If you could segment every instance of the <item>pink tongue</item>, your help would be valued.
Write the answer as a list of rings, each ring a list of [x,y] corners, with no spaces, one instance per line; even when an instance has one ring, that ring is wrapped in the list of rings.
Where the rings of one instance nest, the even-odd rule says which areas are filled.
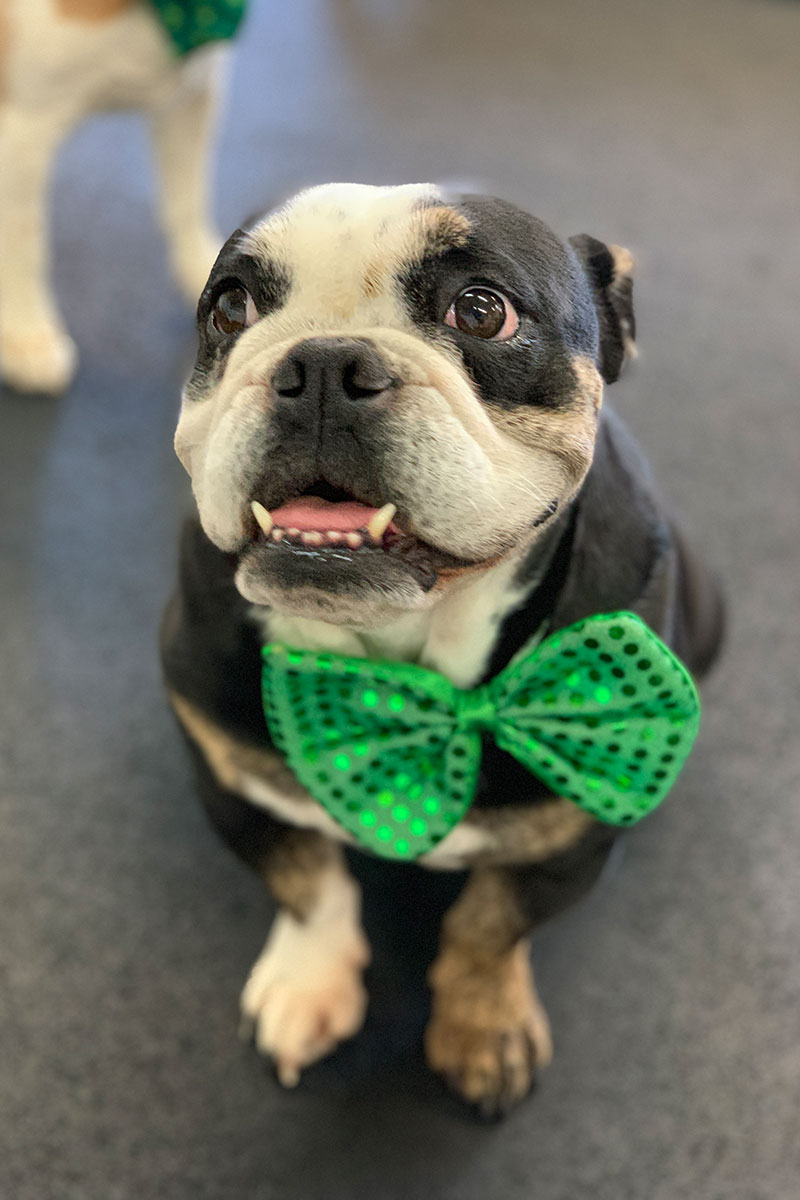
[[[320,497],[305,496],[299,497],[272,511],[271,515],[276,526],[283,528],[295,528],[301,531],[328,531],[351,532],[365,527],[377,509],[368,507],[355,501],[331,502]]]

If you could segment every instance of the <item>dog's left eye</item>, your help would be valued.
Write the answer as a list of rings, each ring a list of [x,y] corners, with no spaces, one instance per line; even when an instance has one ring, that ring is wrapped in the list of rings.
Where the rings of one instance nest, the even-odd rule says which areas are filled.
[[[226,290],[218,296],[211,314],[211,321],[215,330],[219,333],[228,336],[235,335],[251,325],[258,319],[258,314],[251,296],[243,287],[237,286]]]
[[[519,327],[519,318],[511,302],[500,291],[481,285],[471,285],[460,292],[451,304],[444,318],[444,323],[463,332],[482,339],[501,341],[511,338]]]

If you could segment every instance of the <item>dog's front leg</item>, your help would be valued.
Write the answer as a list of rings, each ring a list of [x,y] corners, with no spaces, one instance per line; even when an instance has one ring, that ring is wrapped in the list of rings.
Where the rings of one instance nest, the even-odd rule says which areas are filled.
[[[241,997],[243,1026],[248,1033],[254,1029],[257,1048],[274,1060],[279,1080],[288,1087],[297,1083],[302,1069],[331,1052],[339,1042],[354,1035],[363,1023],[367,1002],[362,973],[369,959],[369,947],[360,924],[360,888],[348,872],[340,848],[317,832],[298,829],[285,832],[264,865],[265,878],[280,906],[264,950],[255,963]]]
[[[56,151],[74,120],[66,105],[46,105],[33,112],[10,103],[0,105],[0,375],[15,388],[30,392],[59,393],[67,387],[74,374],[77,358],[76,350],[59,317],[50,283],[48,195],[52,164]]]
[[[160,179],[161,223],[168,241],[172,268],[181,290],[194,307],[202,291],[222,242],[211,221],[210,185],[213,163],[213,148],[219,92],[227,47],[215,46],[193,52],[188,61],[177,66],[173,84],[151,109],[153,134]]]
[[[548,1019],[535,991],[529,955],[529,922],[517,902],[513,876],[503,868],[482,868],[474,870],[462,894],[445,916],[440,950],[429,974],[433,997],[432,1016],[426,1032],[426,1054],[430,1066],[443,1075],[458,1094],[489,1116],[503,1112],[526,1095],[531,1086],[536,1068],[547,1065],[553,1053]]]

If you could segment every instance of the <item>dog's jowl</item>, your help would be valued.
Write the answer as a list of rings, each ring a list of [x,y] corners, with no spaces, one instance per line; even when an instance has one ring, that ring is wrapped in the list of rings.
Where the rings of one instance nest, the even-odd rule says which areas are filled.
[[[333,185],[312,189],[226,242],[199,302],[199,358],[185,390],[176,439],[177,454],[191,476],[198,515],[183,531],[179,587],[163,621],[163,655],[170,698],[197,763],[205,802],[224,839],[261,874],[279,902],[279,915],[241,996],[243,1013],[286,1084],[360,1027],[367,1004],[361,975],[370,953],[360,923],[360,895],[342,854],[343,844],[437,869],[469,869],[468,883],[445,919],[430,979],[434,1003],[425,1042],[428,1061],[462,1096],[492,1113],[519,1101],[551,1054],[548,1020],[535,991],[529,956],[531,930],[592,886],[621,827],[645,813],[667,791],[696,730],[695,678],[711,664],[720,641],[721,609],[713,579],[655,498],[641,454],[602,399],[634,347],[630,254],[583,235],[562,243],[542,222],[497,199],[445,195],[431,185],[390,188]]]

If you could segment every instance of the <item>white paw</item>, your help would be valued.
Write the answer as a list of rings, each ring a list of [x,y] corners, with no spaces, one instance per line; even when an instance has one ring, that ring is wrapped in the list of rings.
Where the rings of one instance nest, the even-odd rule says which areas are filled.
[[[77,367],[77,352],[74,342],[58,325],[43,321],[35,324],[26,323],[24,327],[7,326],[0,328],[0,376],[12,387],[22,392],[56,394],[64,392],[72,381]]]
[[[223,239],[211,231],[202,230],[192,235],[183,237],[172,245],[172,266],[175,277],[184,296],[191,306],[195,307],[206,284],[212,267],[221,248]]]
[[[330,1053],[338,1043],[354,1035],[361,1028],[368,1003],[361,972],[369,960],[369,947],[359,928],[351,923],[320,920],[303,923],[283,911],[276,918],[265,949],[256,962],[240,998],[244,1032],[250,1034],[255,1027],[256,1048],[273,1059],[280,1082],[288,1087],[297,1085],[302,1069]]]

